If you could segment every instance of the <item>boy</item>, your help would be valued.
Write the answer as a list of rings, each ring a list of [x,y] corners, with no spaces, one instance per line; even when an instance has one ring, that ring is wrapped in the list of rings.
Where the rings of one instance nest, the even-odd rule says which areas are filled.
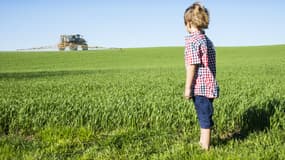
[[[189,33],[189,35],[185,37],[185,52],[184,56],[186,69],[186,77],[185,90],[184,95],[186,99],[193,99],[195,107],[201,130],[200,139],[200,144],[203,149],[209,150],[210,144],[211,128],[214,124],[212,119],[213,111],[213,100],[218,97],[219,92],[219,88],[215,78],[216,76],[216,61],[215,50],[213,44],[210,40],[205,34],[203,29],[207,29],[209,24],[209,14],[207,9],[198,3],[194,3],[194,4],[187,8],[184,14],[184,20],[186,28]]]

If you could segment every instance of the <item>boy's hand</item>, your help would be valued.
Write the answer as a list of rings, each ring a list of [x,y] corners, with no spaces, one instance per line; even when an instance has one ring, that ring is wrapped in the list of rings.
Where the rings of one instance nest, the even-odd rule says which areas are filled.
[[[192,98],[191,95],[191,89],[189,88],[185,88],[184,97],[184,98],[188,100]]]

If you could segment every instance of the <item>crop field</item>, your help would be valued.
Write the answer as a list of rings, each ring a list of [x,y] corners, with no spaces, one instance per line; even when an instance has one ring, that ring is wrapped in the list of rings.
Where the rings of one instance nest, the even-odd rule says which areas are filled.
[[[185,72],[183,56],[183,47],[146,48],[76,52],[0,52],[0,159],[137,159],[267,159],[285,159],[285,44],[274,46],[244,47],[223,47],[217,48],[217,79],[220,86],[220,97],[214,101],[214,119],[215,125],[212,132],[212,142],[210,151],[206,152],[200,149],[198,144],[200,131],[193,103],[183,99],[183,95],[185,80]]]

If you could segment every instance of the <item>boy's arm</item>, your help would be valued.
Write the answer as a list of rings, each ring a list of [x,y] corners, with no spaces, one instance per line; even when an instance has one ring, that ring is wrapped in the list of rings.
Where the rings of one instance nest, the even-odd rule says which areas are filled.
[[[196,69],[197,68],[197,64],[192,64],[186,67],[186,75],[185,90],[184,95],[186,99],[190,99],[192,98],[191,95],[191,88],[193,81]]]

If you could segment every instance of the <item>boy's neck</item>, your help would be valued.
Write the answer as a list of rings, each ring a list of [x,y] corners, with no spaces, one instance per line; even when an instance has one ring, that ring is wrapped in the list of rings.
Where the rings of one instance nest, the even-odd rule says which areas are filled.
[[[189,30],[190,33],[200,32],[200,30],[199,29],[195,27],[191,27]]]
[[[193,25],[186,25],[186,30],[187,30],[189,34],[194,33],[201,32],[199,33],[205,34],[204,30],[202,30],[197,27]]]

